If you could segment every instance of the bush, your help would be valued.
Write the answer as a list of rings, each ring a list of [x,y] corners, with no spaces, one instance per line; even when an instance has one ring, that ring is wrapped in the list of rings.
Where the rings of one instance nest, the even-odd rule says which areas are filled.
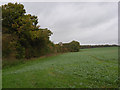
[[[80,46],[79,42],[75,41],[71,41],[73,42],[70,42],[70,51],[73,52],[78,52],[80,48]]]
[[[57,50],[58,54],[60,52],[64,53],[62,52],[79,52],[80,46],[79,42],[75,41],[73,41],[69,43],[64,43],[56,44],[55,46]]]
[[[17,59],[21,59],[25,57],[25,49],[26,48],[22,47],[19,43],[16,48],[17,54],[16,52],[16,57]]]

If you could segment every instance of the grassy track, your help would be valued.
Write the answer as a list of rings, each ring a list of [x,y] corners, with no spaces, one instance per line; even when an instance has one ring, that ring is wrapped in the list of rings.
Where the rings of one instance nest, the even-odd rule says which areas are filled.
[[[55,56],[39,59],[32,61],[26,62],[28,63],[18,65],[13,67],[4,69],[3,72],[3,88],[60,88],[58,87],[65,88],[96,88],[94,87],[101,88],[108,88],[117,87],[118,79],[117,81],[118,75],[118,48],[116,47],[107,47],[105,48],[100,48],[84,49],[80,50],[80,52],[67,53]]]

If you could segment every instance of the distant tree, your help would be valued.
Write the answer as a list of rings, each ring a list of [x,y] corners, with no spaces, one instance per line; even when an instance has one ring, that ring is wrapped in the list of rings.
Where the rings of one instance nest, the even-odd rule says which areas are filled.
[[[75,41],[71,41],[73,42],[70,42],[70,51],[73,52],[78,52],[80,48],[80,46],[79,42]]]
[[[77,41],[73,41],[69,43],[63,43],[63,49],[62,47],[63,50],[61,51],[66,52],[78,52],[80,48],[80,43]]]

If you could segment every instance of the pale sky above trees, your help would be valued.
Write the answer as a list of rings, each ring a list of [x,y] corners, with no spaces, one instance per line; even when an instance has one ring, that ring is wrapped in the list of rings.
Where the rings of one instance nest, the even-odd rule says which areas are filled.
[[[39,26],[40,24],[41,28],[46,28],[50,29],[53,33],[53,34],[50,39],[55,43],[62,42],[69,42],[73,40],[79,41],[81,45],[82,44],[117,44],[118,42],[118,3],[116,2],[93,2],[75,2],[77,3],[69,2],[62,2],[64,3],[58,2],[60,3],[48,2],[44,3],[40,2],[22,2],[22,3],[25,7],[26,10],[28,14],[30,14],[38,16],[39,22]]]

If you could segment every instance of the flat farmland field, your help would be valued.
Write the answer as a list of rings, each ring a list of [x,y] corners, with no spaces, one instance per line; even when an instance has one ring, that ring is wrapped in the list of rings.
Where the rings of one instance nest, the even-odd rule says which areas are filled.
[[[2,82],[3,88],[117,88],[118,86],[118,47],[105,47],[103,48],[98,48],[82,49],[81,48],[79,52],[74,52],[61,54],[54,56],[53,56],[42,58],[35,59],[27,62],[23,64],[21,64],[7,68],[3,69],[2,72]]]

